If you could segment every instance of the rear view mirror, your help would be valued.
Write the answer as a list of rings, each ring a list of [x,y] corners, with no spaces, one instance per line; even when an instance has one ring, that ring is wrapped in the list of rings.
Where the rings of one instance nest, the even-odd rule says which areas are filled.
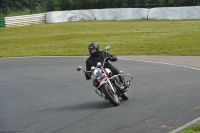
[[[82,69],[82,67],[80,65],[77,69],[77,71],[83,70]]]
[[[106,46],[105,49],[107,52],[110,48],[110,46]]]

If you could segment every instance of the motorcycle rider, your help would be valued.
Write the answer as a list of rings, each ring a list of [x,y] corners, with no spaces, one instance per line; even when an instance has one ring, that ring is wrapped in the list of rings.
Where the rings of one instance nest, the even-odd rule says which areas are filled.
[[[98,43],[94,42],[93,42],[88,46],[88,50],[90,54],[90,55],[86,61],[86,69],[87,71],[91,71],[91,67],[94,66],[99,62],[101,62],[102,65],[104,60],[107,57],[109,57],[104,66],[104,68],[109,68],[112,72],[115,75],[120,74],[120,71],[116,68],[109,62],[108,61],[109,59],[112,63],[113,62],[117,61],[117,57],[113,55],[108,52],[103,50],[104,51],[99,51],[99,47]],[[93,74],[90,73],[85,73],[86,80],[87,80],[91,79],[91,75]],[[122,84],[123,84],[123,80],[121,76],[119,78]],[[94,81],[98,79],[96,79],[92,82],[96,82]]]

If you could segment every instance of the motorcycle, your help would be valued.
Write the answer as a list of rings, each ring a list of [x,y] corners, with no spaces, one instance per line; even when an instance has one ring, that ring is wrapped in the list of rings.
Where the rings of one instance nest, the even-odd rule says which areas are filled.
[[[100,63],[102,62],[98,62],[96,66],[93,66],[91,67],[91,71],[84,71],[80,65],[77,69],[77,71],[81,71],[81,70],[86,74],[90,73],[91,74],[95,76],[95,81],[92,77],[91,79],[93,80],[93,86],[97,88],[96,89],[95,92],[106,100],[108,99],[114,106],[119,106],[120,104],[120,97],[124,100],[128,100],[127,89],[128,88],[130,87],[130,83],[132,79],[132,75],[128,74],[123,74],[122,70],[121,72],[120,70],[120,74],[114,76],[110,69],[106,68],[104,68],[104,65],[106,62],[110,57],[106,57],[103,62],[103,64]],[[106,53],[110,48],[110,46],[107,46],[105,49]]]

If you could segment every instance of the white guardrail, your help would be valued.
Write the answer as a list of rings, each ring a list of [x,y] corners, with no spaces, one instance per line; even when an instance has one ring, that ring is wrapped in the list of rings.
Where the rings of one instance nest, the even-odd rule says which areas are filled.
[[[146,9],[148,8],[121,8],[101,9],[81,10],[77,10],[57,11],[49,12],[45,13],[37,14],[26,15],[9,17],[5,17],[5,26],[7,27],[22,26],[36,24],[50,23],[67,22],[75,21],[90,20],[126,20],[147,19],[158,19],[156,20],[163,19],[171,20],[192,19],[200,19],[200,6],[194,6],[190,7],[165,7]]]
[[[27,15],[17,16],[9,17],[5,17],[5,23],[6,27],[9,27],[22,26],[36,24],[41,24],[46,23],[46,13],[43,13],[39,14],[35,14]]]
[[[47,12],[46,21],[46,23],[50,23],[67,22],[75,21],[88,20],[127,20],[146,19],[150,19],[161,20],[159,19],[174,20],[193,19],[200,19],[200,6],[191,6],[187,7],[168,7],[150,8],[152,9],[144,8],[120,8],[100,9],[81,10],[77,10],[59,11]]]

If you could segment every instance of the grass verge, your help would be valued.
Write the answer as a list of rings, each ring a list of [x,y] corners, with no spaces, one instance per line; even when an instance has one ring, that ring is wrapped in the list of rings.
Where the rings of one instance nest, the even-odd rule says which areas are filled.
[[[0,28],[0,57],[12,57],[35,56],[73,56],[88,55],[87,47],[89,43],[94,41],[99,43],[101,50],[107,45],[111,45],[111,53],[118,55],[159,55],[182,56],[200,56],[200,43],[199,39],[200,35],[200,28],[199,26],[200,20],[178,20],[174,21],[170,20],[127,20],[125,21],[84,21],[64,23],[35,25],[20,27]]]
[[[187,128],[183,131],[180,133],[200,133],[200,123],[196,123],[196,124]]]

